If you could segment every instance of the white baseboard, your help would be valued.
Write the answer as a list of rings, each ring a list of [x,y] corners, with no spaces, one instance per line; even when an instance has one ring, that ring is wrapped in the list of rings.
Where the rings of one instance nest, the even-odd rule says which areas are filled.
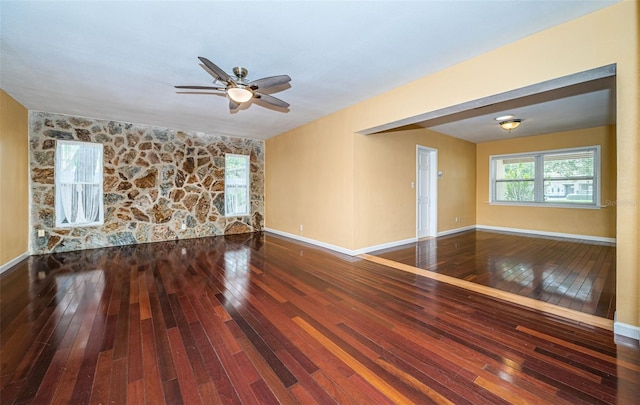
[[[620,335],[640,341],[640,327],[623,323],[616,321],[614,324],[614,332],[616,335]]]
[[[264,228],[264,231],[272,233],[289,238],[311,244],[351,256],[355,256],[366,253],[378,250],[399,246],[405,244],[417,242],[417,238],[411,238],[403,240],[376,245],[354,250],[323,242],[309,238],[269,228]]]
[[[314,245],[332,250],[341,253],[349,255],[354,256],[353,250],[348,249],[335,245],[304,237],[302,236],[289,233],[269,228],[264,228],[264,231],[272,233]]]
[[[598,237],[587,235],[572,234],[551,232],[514,228],[480,225],[472,225],[444,231],[437,233],[437,237],[445,236],[465,231],[477,229],[491,231],[498,231],[543,236],[559,237],[566,238],[600,242],[613,243],[617,242],[615,238]],[[378,250],[396,247],[402,245],[416,242],[418,238],[410,238],[362,248],[353,250],[294,234],[269,228],[264,228],[265,231],[321,247],[352,256],[369,253]]]
[[[453,229],[440,232],[438,232],[436,236],[439,237],[453,234],[465,231],[477,229],[475,225],[470,225],[472,226],[469,226],[458,228]]]
[[[391,242],[358,249],[354,251],[354,255],[358,255],[368,253],[375,251],[384,249],[391,248],[407,244],[414,243],[417,241],[417,238],[409,238],[408,239]]]
[[[518,233],[535,235],[540,236],[560,237],[563,238],[575,239],[598,242],[616,243],[616,238],[600,237],[587,235],[563,233],[542,231],[525,229],[516,228],[481,225],[475,225],[476,229],[480,230],[497,231]]]
[[[12,267],[30,256],[29,252],[25,252],[6,263],[0,266],[0,274],[1,274]]]

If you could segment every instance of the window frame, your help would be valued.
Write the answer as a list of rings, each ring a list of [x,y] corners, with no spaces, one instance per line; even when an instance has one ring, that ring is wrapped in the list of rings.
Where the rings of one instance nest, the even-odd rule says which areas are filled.
[[[225,217],[243,217],[251,215],[251,201],[250,197],[251,187],[251,174],[250,155],[227,153],[225,155],[225,180],[224,199]],[[247,211],[242,213],[236,212],[230,212],[229,207],[230,202],[227,197],[231,194],[229,191],[229,182],[227,176],[228,172],[227,167],[227,160],[229,157],[238,158],[243,158],[245,161],[246,183],[246,191]]]
[[[601,145],[593,145],[581,147],[528,152],[520,153],[493,155],[489,155],[489,205],[524,206],[567,208],[596,209],[601,208]],[[592,152],[594,157],[593,171],[594,171],[593,177],[587,176],[576,176],[576,180],[592,180],[593,184],[593,201],[588,203],[580,202],[551,202],[545,201],[544,182],[545,184],[544,171],[544,166],[545,156],[566,153],[584,153],[586,152]],[[498,181],[496,177],[496,161],[511,158],[515,159],[522,158],[533,158],[534,162],[534,201],[505,201],[496,199],[497,185]],[[563,180],[561,178],[552,180]]]
[[[54,162],[54,201],[55,223],[55,228],[67,228],[102,226],[104,223],[104,147],[102,143],[77,141],[73,140],[57,140]],[[61,184],[94,184],[99,186],[98,195],[99,210],[98,215],[98,220],[90,222],[72,223],[65,223],[61,221],[66,217],[60,213],[65,209],[62,207]],[[90,145],[99,148],[98,177],[100,182],[61,182],[62,173],[61,162],[61,148],[65,145],[76,145],[85,146]]]

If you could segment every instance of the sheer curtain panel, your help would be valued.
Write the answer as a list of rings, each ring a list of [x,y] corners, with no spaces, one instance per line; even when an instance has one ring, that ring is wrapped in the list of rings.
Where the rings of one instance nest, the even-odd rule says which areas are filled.
[[[56,187],[56,227],[65,227],[99,225],[103,223],[103,195],[102,191],[103,175],[103,149],[102,144],[94,143],[58,140],[56,148],[55,183]]]

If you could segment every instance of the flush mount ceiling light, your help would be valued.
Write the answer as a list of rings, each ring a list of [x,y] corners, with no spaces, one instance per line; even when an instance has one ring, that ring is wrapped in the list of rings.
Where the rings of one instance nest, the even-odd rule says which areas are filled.
[[[510,131],[518,127],[520,124],[522,120],[520,119],[513,119],[511,120],[502,121],[498,124],[504,129]]]
[[[495,120],[498,121],[501,128],[510,132],[518,127],[522,121],[521,119],[516,119],[515,120],[514,115],[503,115],[505,116],[496,117]]]

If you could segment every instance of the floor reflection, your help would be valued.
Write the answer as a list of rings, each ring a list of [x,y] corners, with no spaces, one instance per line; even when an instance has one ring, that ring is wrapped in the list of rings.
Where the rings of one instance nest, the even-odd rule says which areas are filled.
[[[607,243],[588,243],[583,241],[555,238],[535,237],[504,233],[480,231],[468,231],[371,253],[376,256],[516,294],[606,318],[613,319],[615,308],[615,246]]]
[[[0,313],[3,324],[9,324],[19,316],[26,316],[31,323],[43,318],[43,312],[53,311],[58,322],[68,322],[78,308],[89,308],[103,315],[116,310],[105,301],[113,289],[122,289],[121,294],[129,294],[132,301],[136,301],[140,290],[160,286],[164,294],[171,294],[186,288],[203,288],[213,283],[221,290],[231,289],[240,296],[247,294],[251,272],[251,249],[261,251],[265,236],[261,233],[247,234],[133,245],[32,256],[8,274],[3,274],[3,281],[0,285],[0,303],[23,301],[27,311],[14,311],[4,304]],[[262,266],[257,261],[254,265]]]

